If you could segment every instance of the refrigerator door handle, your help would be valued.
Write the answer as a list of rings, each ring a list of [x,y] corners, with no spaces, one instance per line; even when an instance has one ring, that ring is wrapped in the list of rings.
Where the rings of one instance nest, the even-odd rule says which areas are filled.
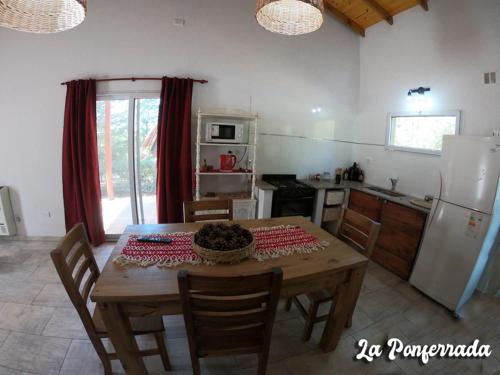
[[[439,205],[441,202],[441,200],[437,200],[439,201],[437,202],[432,213],[432,215],[429,221],[428,228],[430,228],[434,219],[436,213],[438,209]]]
[[[443,177],[441,171],[439,171],[440,183],[438,199],[438,201],[432,213],[431,217],[429,221],[428,227],[430,228],[430,226],[431,226],[435,216],[437,210],[440,202],[441,202],[442,191],[443,183]]]
[[[442,197],[443,183],[443,176],[440,170],[439,173],[440,181],[440,185],[438,198],[440,201]]]

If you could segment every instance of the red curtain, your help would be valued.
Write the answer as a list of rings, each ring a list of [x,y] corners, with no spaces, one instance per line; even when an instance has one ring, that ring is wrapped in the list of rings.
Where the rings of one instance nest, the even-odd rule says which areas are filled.
[[[157,148],[157,205],[158,223],[174,223],[183,221],[183,202],[192,200],[192,171],[191,148],[191,108],[193,80],[163,77],[159,113]]]
[[[96,124],[96,80],[79,80],[70,82],[67,86],[63,138],[63,158],[62,162],[63,188],[66,230],[68,231],[79,222],[84,222],[89,238],[93,245],[98,245],[104,242],[105,236],[103,227],[99,173]]]

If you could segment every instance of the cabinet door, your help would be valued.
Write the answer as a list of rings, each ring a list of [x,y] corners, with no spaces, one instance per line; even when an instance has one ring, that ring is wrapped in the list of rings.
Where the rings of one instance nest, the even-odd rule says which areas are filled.
[[[427,215],[421,211],[397,204],[391,202],[385,201],[383,205],[381,216],[381,229],[372,258],[404,279],[408,279],[412,268],[421,239]]]
[[[233,202],[233,220],[242,220],[255,219],[255,215],[256,201],[254,200],[242,200],[235,199]]]
[[[382,209],[383,202],[380,198],[370,194],[362,192],[357,190],[351,189],[350,194],[349,203],[348,207],[353,210],[375,221],[379,222]]]

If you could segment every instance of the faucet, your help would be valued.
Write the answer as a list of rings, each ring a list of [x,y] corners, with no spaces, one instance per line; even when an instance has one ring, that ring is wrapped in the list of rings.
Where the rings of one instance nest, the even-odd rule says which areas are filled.
[[[396,190],[396,186],[399,180],[399,178],[390,178],[390,183],[391,181],[392,186],[391,190],[394,191]]]

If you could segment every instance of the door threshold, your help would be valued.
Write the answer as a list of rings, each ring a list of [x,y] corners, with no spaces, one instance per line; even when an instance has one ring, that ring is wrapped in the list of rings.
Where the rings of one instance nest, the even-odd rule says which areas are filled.
[[[120,237],[120,235],[118,234],[106,234],[105,237],[105,242],[117,242]]]

